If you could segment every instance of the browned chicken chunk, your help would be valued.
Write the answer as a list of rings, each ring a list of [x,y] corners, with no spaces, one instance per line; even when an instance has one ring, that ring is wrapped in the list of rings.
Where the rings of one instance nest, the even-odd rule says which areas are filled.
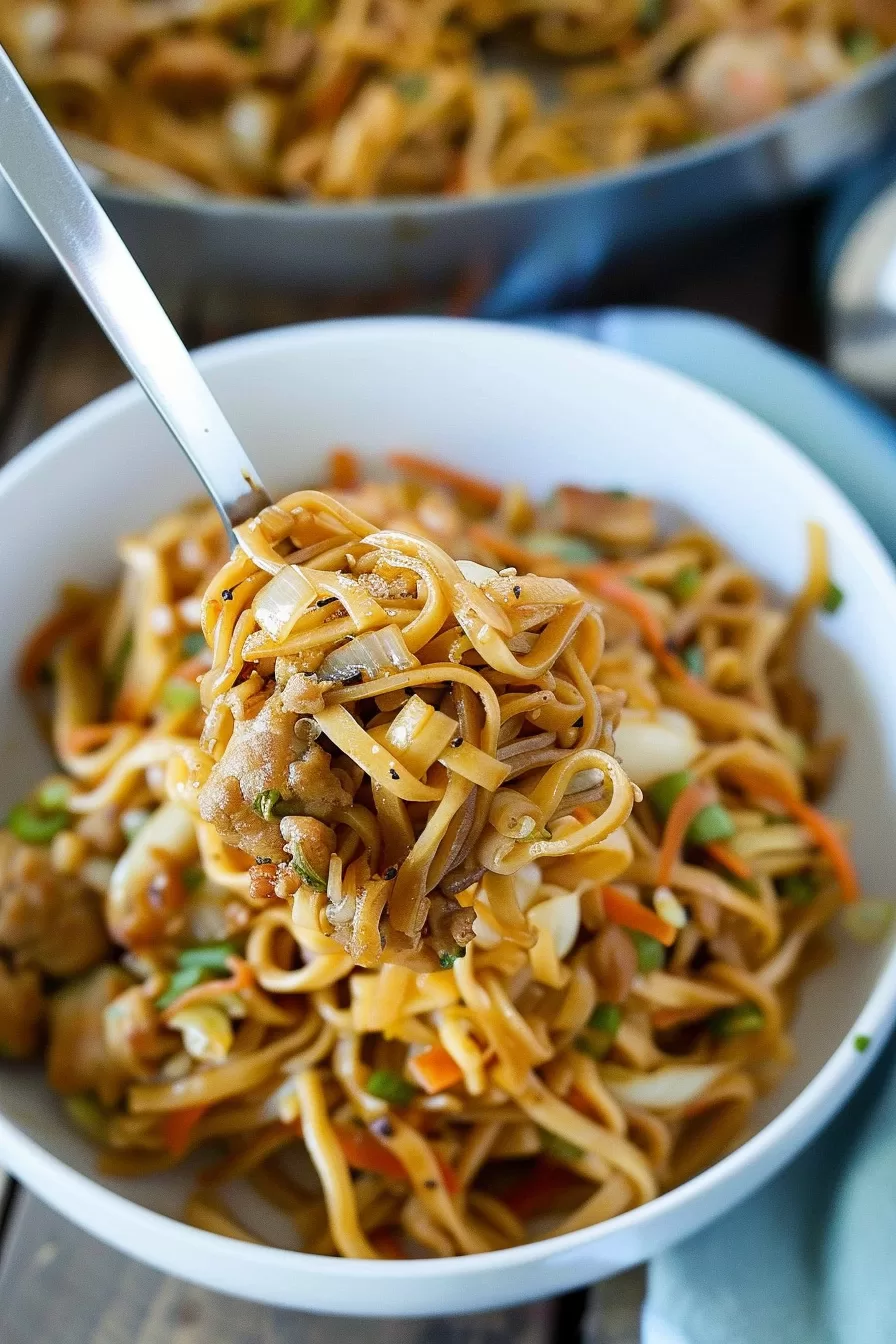
[[[11,970],[0,960],[0,1058],[23,1059],[35,1055],[40,1045],[46,1010],[39,974],[34,969]]]
[[[36,966],[53,976],[66,977],[79,973],[97,964],[106,955],[109,945],[103,922],[99,896],[76,877],[62,875],[53,870],[48,850],[22,844],[7,832],[0,832],[0,947],[11,953],[16,964]]]
[[[106,1007],[133,984],[121,967],[105,965],[66,986],[50,1002],[50,1037],[47,1055],[47,1070],[50,1085],[65,1096],[94,1091],[104,1105],[113,1105],[119,1098],[123,1084],[122,1071],[111,1055],[106,1042],[104,1016]]]

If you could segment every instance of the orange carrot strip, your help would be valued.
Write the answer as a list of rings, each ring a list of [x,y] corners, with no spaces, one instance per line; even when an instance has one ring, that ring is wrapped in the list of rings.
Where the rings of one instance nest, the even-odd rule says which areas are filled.
[[[496,508],[500,502],[501,492],[499,488],[487,482],[413,454],[394,452],[389,455],[388,460],[391,466],[398,471],[432,484],[445,486],[464,495],[488,508]]]
[[[434,1095],[462,1081],[463,1073],[451,1055],[440,1045],[431,1047],[410,1059],[408,1063],[408,1071],[418,1085],[430,1095]]]
[[[588,808],[581,806],[573,809],[572,814],[574,818],[584,825],[590,824],[595,818]]]
[[[569,566],[548,556],[536,555],[520,545],[513,539],[480,524],[475,524],[469,527],[467,535],[471,541],[507,564],[515,567],[522,573],[536,572],[546,577],[561,577],[569,573]]]
[[[721,866],[734,876],[746,881],[753,879],[753,871],[748,863],[728,845],[720,841],[704,846],[705,852]]]
[[[601,891],[604,913],[608,921],[655,938],[666,946],[671,946],[675,940],[677,929],[638,901],[628,896],[613,885],[602,886]]]
[[[229,978],[207,981],[187,990],[171,1003],[161,1014],[162,1021],[166,1022],[183,1009],[194,1004],[216,999],[225,993],[238,992],[252,988],[255,982],[253,973],[247,962],[241,957],[232,956],[227,959],[227,965],[232,973]]]
[[[437,1154],[437,1160],[443,1182],[445,1186],[447,1193],[451,1196],[457,1195],[460,1190],[460,1183],[456,1172],[450,1164]]]
[[[341,1147],[348,1163],[352,1168],[380,1175],[389,1180],[407,1181],[408,1177],[404,1166],[395,1155],[366,1130],[355,1127],[334,1127]]]
[[[673,867],[679,858],[688,828],[699,812],[713,800],[712,790],[698,781],[694,781],[678,794],[668,815],[658,858],[657,875],[657,885],[668,885]]]
[[[171,678],[187,683],[192,684],[210,668],[212,660],[211,650],[205,649],[176,665],[171,674]]]
[[[360,482],[361,476],[358,456],[348,448],[334,448],[329,455],[329,477],[331,486],[336,489],[348,490],[357,488]]]
[[[841,897],[844,903],[854,903],[859,897],[859,881],[855,866],[846,845],[833,822],[816,808],[782,788],[778,782],[765,775],[746,768],[729,771],[736,778],[752,793],[772,800],[786,809],[795,819],[809,830],[817,844],[826,854],[834,871],[841,889]]]
[[[669,1008],[656,1010],[651,1015],[652,1025],[659,1030],[664,1030],[688,1023],[700,1020],[710,1015],[713,1009],[705,1006],[679,1009]]]
[[[77,754],[93,750],[107,744],[120,725],[115,723],[104,723],[102,724],[87,724],[71,728],[66,735],[65,744],[68,751]]]
[[[54,646],[83,620],[93,602],[85,597],[80,600],[70,602],[43,622],[33,633],[21,654],[19,666],[19,682],[25,688],[31,688],[36,682],[41,669],[52,654]]]
[[[317,93],[312,102],[309,111],[311,123],[316,127],[330,125],[339,118],[354,92],[361,73],[361,66],[357,63],[352,63],[341,71]]]
[[[171,1155],[178,1158],[183,1157],[187,1150],[192,1133],[199,1121],[209,1108],[207,1105],[197,1105],[165,1113],[162,1123],[162,1134],[165,1147]]]
[[[638,625],[647,647],[667,674],[677,680],[688,680],[689,675],[680,660],[666,647],[665,636],[660,621],[652,607],[638,591],[603,565],[594,565],[577,569],[577,578],[592,585],[601,597],[626,611]]]

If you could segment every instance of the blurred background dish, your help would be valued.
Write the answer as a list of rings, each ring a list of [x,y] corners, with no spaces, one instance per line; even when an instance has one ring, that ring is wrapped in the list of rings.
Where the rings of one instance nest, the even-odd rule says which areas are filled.
[[[769,205],[817,185],[886,140],[896,98],[896,58],[885,51],[896,35],[888,5],[865,0],[843,5],[836,24],[823,21],[829,7],[807,4],[722,5],[621,3],[573,18],[570,10],[498,3],[445,11],[420,4],[364,5],[229,0],[156,0],[138,5],[91,0],[67,8],[47,0],[22,0],[3,13],[0,33],[78,157],[102,185],[110,211],[153,278],[261,282],[335,292],[389,294],[398,308],[449,297],[456,307],[503,315],[557,300],[604,265],[699,225]],[[8,199],[0,207],[0,244],[8,255],[40,263],[43,250]],[[295,49],[288,77],[273,59],[287,40]]]

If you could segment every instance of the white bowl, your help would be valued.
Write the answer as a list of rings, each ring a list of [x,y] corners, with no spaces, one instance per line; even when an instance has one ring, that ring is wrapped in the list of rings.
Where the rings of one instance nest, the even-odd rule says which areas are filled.
[[[830,807],[853,822],[855,846],[867,892],[892,892],[892,848],[896,827],[896,696],[896,575],[864,523],[831,484],[791,446],[735,406],[672,373],[576,339],[474,323],[404,319],[310,325],[235,340],[206,350],[199,363],[272,491],[316,480],[327,447],[345,441],[372,457],[393,446],[413,446],[475,472],[545,491],[560,480],[628,487],[678,505],[721,537],[746,564],[787,595],[795,592],[803,577],[805,520],[819,519],[830,533],[833,573],[847,596],[841,611],[808,638],[806,671],[823,693],[826,727],[850,738],[846,766]],[[331,1312],[393,1316],[481,1310],[567,1290],[647,1259],[728,1209],[795,1155],[856,1086],[875,1056],[896,1011],[896,957],[892,944],[859,947],[842,937],[838,960],[810,980],[795,1027],[800,1060],[756,1113],[754,1135],[740,1149],[682,1187],[607,1223],[554,1240],[471,1258],[379,1263],[315,1257],[226,1240],[175,1222],[187,1186],[183,1174],[136,1182],[96,1178],[93,1151],[74,1133],[37,1071],[0,1069],[0,1159],[42,1198],[101,1239],[166,1271],[220,1290],[274,1304]],[[198,492],[190,470],[138,391],[130,386],[102,399],[54,429],[0,474],[0,521],[5,579],[0,675],[5,804],[22,795],[44,767],[43,751],[13,688],[15,653],[66,577],[108,581],[115,572],[114,540]],[[872,1039],[862,1054],[852,1044],[857,1033]]]

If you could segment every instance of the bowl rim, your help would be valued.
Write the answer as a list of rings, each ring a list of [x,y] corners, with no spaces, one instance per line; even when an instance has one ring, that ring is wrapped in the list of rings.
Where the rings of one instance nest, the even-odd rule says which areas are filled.
[[[774,1117],[736,1149],[674,1189],[604,1222],[556,1237],[504,1249],[457,1257],[398,1261],[347,1260],[232,1240],[191,1226],[107,1188],[46,1150],[0,1111],[0,1153],[5,1164],[15,1171],[47,1170],[59,1186],[96,1206],[164,1238],[187,1256],[211,1254],[272,1271],[295,1271],[297,1256],[304,1270],[326,1279],[376,1279],[386,1284],[412,1280],[440,1280],[513,1268],[596,1245],[615,1233],[634,1232],[658,1216],[688,1209],[718,1185],[735,1181],[766,1155],[765,1177],[742,1188],[748,1192],[772,1176],[810,1141],[853,1092],[883,1050],[896,1017],[896,943],[847,1034],[804,1088]],[[682,395],[722,406],[773,441],[776,452],[793,461],[835,499],[858,534],[880,579],[888,585],[896,613],[896,567],[861,515],[833,482],[789,440],[732,400],[688,377],[644,358],[564,332],[478,320],[437,317],[388,317],[345,319],[297,324],[259,331],[213,343],[195,353],[201,371],[213,373],[243,359],[244,353],[321,343],[339,343],[346,334],[381,338],[384,331],[437,341],[445,331],[522,345],[566,345],[580,354],[665,383]],[[130,382],[92,401],[45,432],[0,469],[0,498],[44,467],[94,427],[146,403],[139,386]],[[853,1045],[857,1035],[869,1038],[869,1045],[860,1051]],[[804,1137],[789,1148],[787,1140],[802,1132]],[[67,1203],[60,1198],[58,1207],[71,1217]]]
[[[663,176],[672,176],[716,158],[723,159],[771,140],[824,111],[870,91],[896,75],[896,47],[856,71],[849,79],[746,127],[713,136],[706,141],[670,149],[614,170],[596,170],[580,175],[547,179],[540,183],[516,185],[480,196],[406,195],[340,203],[283,200],[273,197],[240,197],[204,188],[193,197],[168,197],[111,182],[96,188],[103,201],[161,209],[189,217],[198,213],[219,220],[254,218],[281,220],[309,219],[327,226],[345,220],[356,223],[412,218],[421,222],[458,218],[485,210],[500,210],[503,203],[522,208],[550,200],[565,201],[604,186],[608,191],[624,185],[641,186]]]

